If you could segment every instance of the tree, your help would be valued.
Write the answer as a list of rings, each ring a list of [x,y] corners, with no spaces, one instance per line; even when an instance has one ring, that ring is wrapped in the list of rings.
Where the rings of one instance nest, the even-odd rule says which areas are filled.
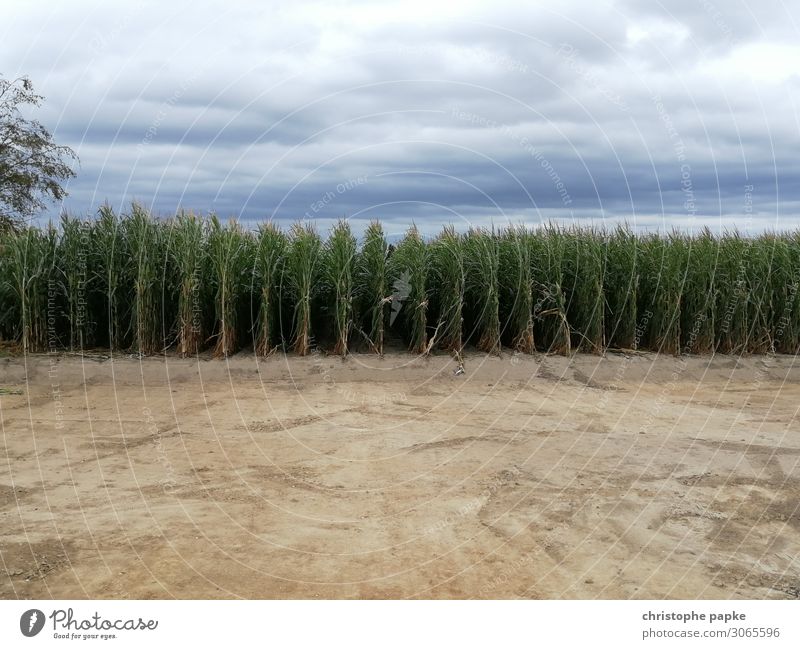
[[[39,106],[44,97],[35,93],[32,82],[27,78],[23,77],[10,81],[0,77],[0,231],[19,228],[30,218],[45,207],[47,200],[60,201],[68,194],[61,183],[76,176],[68,162],[77,160],[77,156],[69,147],[56,145],[46,128],[37,121],[24,119],[19,108],[26,105]]]

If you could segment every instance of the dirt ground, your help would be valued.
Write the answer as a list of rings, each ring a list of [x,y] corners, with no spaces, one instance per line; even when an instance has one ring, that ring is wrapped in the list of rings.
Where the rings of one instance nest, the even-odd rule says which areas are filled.
[[[243,353],[229,360],[43,355],[0,359],[0,598],[800,598],[800,362],[792,357],[725,357],[676,359],[652,354],[562,357],[468,356],[462,376],[448,355],[421,359],[398,353],[385,356],[257,358]]]

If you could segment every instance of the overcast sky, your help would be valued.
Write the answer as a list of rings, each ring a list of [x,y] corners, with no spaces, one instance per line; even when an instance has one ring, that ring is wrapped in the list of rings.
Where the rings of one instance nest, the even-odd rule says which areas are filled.
[[[377,216],[398,232],[414,221],[429,233],[447,221],[458,225],[559,220],[598,224],[624,220],[639,227],[719,228],[736,224],[743,232],[800,225],[800,146],[798,106],[800,52],[798,3],[778,0],[563,1],[555,2],[439,2],[431,0],[254,3],[224,2],[3,1],[0,25],[0,72],[7,77],[29,76],[47,101],[34,115],[77,152],[81,161],[64,207],[88,216],[106,201],[123,210],[135,199],[168,216],[181,207],[249,220],[312,218],[323,228],[342,215],[359,226]]]

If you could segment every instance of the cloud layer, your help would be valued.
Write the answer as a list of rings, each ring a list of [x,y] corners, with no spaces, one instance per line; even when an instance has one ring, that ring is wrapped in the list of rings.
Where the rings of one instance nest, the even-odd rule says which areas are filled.
[[[430,3],[306,2],[259,7],[237,2],[174,3],[130,2],[120,6],[94,1],[62,3],[20,2],[8,8],[0,32],[0,70],[7,78],[27,74],[47,100],[36,116],[79,153],[81,164],[64,207],[86,215],[106,201],[122,209],[135,199],[166,215],[181,207],[251,220],[313,218],[323,227],[344,215],[358,224],[379,216],[399,233],[413,220],[429,232],[450,221],[459,226],[554,219],[594,224],[623,220],[641,227],[738,227],[746,232],[800,225],[797,151],[800,54],[797,7],[782,2],[675,0],[667,3],[569,2],[538,8],[523,2]]]

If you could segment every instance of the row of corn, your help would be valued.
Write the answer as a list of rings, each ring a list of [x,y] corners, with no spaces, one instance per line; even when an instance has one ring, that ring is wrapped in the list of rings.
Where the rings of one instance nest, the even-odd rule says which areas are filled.
[[[464,234],[447,225],[436,238],[424,238],[414,226],[396,243],[390,245],[379,222],[371,222],[359,239],[342,220],[323,239],[312,224],[296,223],[285,231],[272,221],[247,230],[238,223],[181,213],[170,219],[157,219],[135,204],[127,215],[105,207],[89,221],[63,215],[59,224],[0,233],[0,338],[31,352],[104,348],[147,355],[173,350],[183,356],[210,350],[219,357],[250,348],[263,357],[278,349],[305,355],[318,348],[342,355],[355,350],[382,353],[387,345],[403,345],[417,354],[440,349],[459,353],[467,344],[492,354],[505,348],[523,353],[603,352],[608,349],[643,349],[667,353],[797,353],[800,346],[800,233],[768,233],[748,238],[734,231],[717,236],[710,233],[637,234],[625,227],[602,229],[548,225],[532,228],[513,226],[492,230],[473,228]]]

